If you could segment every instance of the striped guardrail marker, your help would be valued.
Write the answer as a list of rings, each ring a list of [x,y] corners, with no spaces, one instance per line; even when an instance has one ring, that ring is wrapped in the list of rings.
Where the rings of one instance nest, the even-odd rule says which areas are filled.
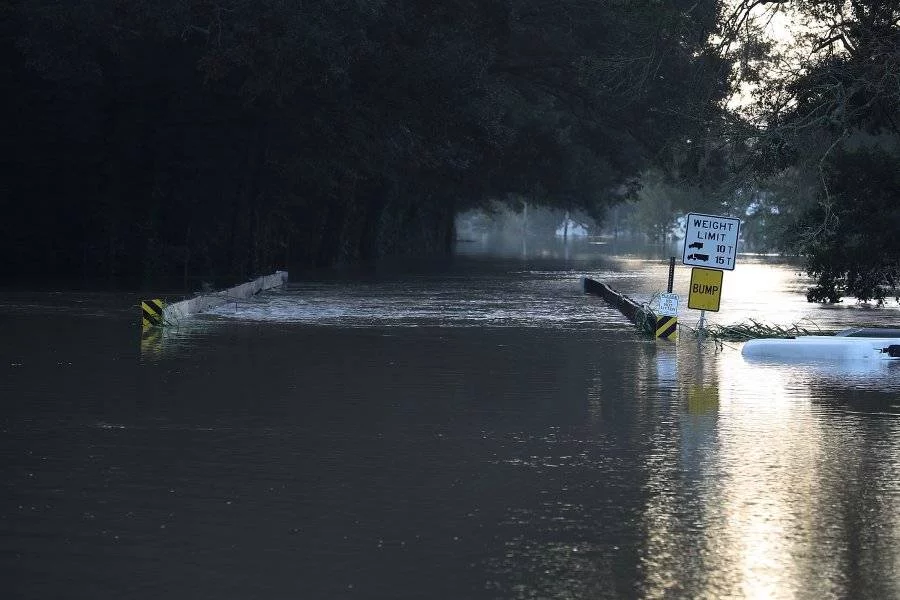
[[[661,316],[657,316],[656,323],[656,338],[673,339],[677,336],[677,317],[673,316],[667,316],[663,315]]]
[[[159,326],[163,325],[163,311],[165,304],[162,299],[153,299],[141,302],[142,324],[142,329],[147,329],[154,326]]]

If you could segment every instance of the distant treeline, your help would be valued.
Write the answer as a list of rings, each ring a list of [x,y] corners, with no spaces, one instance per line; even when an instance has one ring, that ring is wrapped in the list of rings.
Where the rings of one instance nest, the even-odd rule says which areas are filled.
[[[218,0],[14,0],[0,5],[4,85],[4,207],[0,228],[4,271],[155,281],[165,277],[241,278],[278,267],[310,267],[371,259],[390,254],[442,252],[451,244],[456,212],[513,195],[601,217],[604,207],[618,200],[639,171],[651,163],[696,165],[692,152],[720,115],[719,105],[728,92],[726,66],[708,44],[717,24],[719,4],[711,0],[636,0],[607,2],[516,0],[336,0],[303,2]]]

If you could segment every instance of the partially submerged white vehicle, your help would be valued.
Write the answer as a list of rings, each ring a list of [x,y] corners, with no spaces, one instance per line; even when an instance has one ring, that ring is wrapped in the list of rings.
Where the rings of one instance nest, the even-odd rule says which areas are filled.
[[[836,361],[853,360],[900,360],[900,328],[853,328],[841,331],[834,335],[815,335],[784,339],[768,338],[754,339],[745,343],[742,350],[742,355],[750,358],[807,361],[832,360]]]

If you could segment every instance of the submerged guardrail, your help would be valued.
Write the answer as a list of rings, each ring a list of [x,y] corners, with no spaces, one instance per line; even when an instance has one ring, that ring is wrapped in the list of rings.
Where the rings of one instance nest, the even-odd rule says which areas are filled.
[[[585,277],[583,281],[583,288],[585,293],[599,296],[616,308],[636,326],[642,332],[662,338],[674,338],[677,331],[677,322],[675,317],[657,315],[648,305],[641,304],[601,282]]]
[[[236,300],[244,300],[260,292],[281,287],[288,281],[288,271],[277,271],[270,275],[262,276],[250,281],[224,290],[203,294],[195,297],[170,304],[166,304],[162,299],[154,299],[141,302],[141,319],[142,327],[145,331],[150,328],[177,324],[186,318]]]

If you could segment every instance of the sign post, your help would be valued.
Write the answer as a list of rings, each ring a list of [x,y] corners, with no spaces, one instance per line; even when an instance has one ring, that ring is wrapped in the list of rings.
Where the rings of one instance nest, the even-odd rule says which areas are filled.
[[[719,311],[724,270],[731,270],[735,268],[736,253],[741,221],[735,218],[690,212],[687,216],[682,263],[692,267],[688,308],[701,310],[698,328],[702,337],[705,324],[705,310],[715,311]]]
[[[701,310],[698,328],[702,336],[705,326],[705,314],[706,310],[717,312],[720,306],[722,283],[724,272],[720,270],[708,269],[693,267],[691,274],[688,307]]]
[[[669,272],[667,288],[667,293],[660,295],[658,308],[659,314],[657,318],[655,327],[656,337],[668,339],[675,339],[677,332],[677,316],[679,301],[677,294],[672,293],[674,276],[675,261],[675,257],[670,257]]]

